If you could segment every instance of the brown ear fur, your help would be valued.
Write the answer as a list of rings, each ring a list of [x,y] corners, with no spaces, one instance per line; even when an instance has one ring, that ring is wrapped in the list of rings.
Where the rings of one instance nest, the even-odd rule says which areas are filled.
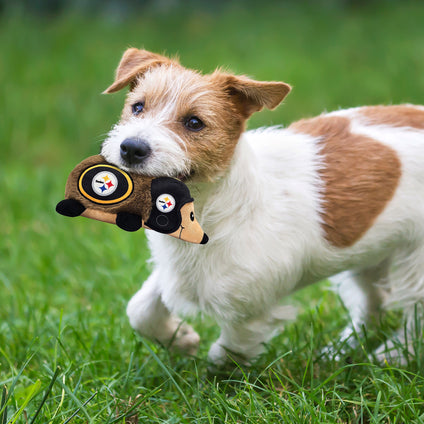
[[[238,76],[217,71],[213,76],[217,79],[226,92],[227,92],[237,108],[246,118],[255,112],[259,111],[265,107],[269,109],[273,109],[277,107],[291,90],[291,86],[283,82],[276,82],[256,81],[244,76]]]
[[[151,67],[165,65],[176,64],[179,63],[166,57],[145,50],[133,48],[129,48],[124,53],[116,71],[115,80],[103,93],[104,94],[112,93],[120,90],[126,86],[132,84],[137,77],[145,72]]]

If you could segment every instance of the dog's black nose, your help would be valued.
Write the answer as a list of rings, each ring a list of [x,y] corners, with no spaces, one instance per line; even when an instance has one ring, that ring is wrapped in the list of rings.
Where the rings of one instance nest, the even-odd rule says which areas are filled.
[[[127,138],[121,143],[120,148],[120,153],[121,157],[126,163],[131,165],[140,163],[144,161],[151,153],[151,149],[148,143],[141,139],[137,138]]]

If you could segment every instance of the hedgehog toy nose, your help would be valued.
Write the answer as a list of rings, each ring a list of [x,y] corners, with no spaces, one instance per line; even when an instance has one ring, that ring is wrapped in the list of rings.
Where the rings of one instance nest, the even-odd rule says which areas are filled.
[[[149,144],[145,141],[141,139],[137,138],[127,138],[121,143],[120,148],[120,155],[127,165],[136,165],[142,163],[151,153],[151,148]]]

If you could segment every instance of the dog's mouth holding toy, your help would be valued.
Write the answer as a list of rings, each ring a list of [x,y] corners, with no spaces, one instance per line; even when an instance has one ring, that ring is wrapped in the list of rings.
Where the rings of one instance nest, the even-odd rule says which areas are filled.
[[[68,178],[65,193],[65,199],[57,204],[56,211],[63,215],[72,217],[81,216],[105,222],[116,224],[119,228],[129,231],[136,231],[142,227],[186,241],[198,244],[204,244],[208,243],[208,237],[203,231],[194,214],[194,201],[187,186],[180,180],[169,177],[148,177],[135,173],[129,173],[106,162],[102,156],[98,155],[88,158],[75,167]]]
[[[195,170],[191,169],[189,169],[183,172],[177,173],[176,173],[174,177],[184,183],[188,183],[197,177]]]

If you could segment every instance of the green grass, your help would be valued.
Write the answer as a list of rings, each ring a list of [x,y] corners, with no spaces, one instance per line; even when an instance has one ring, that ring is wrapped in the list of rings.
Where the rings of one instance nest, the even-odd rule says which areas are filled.
[[[0,146],[1,150],[0,187],[2,202],[0,216],[0,423],[130,423],[138,422],[194,423],[272,423],[277,422],[346,423],[401,423],[424,422],[423,350],[419,339],[406,367],[380,366],[362,349],[349,352],[351,363],[339,363],[319,353],[329,342],[339,349],[337,334],[347,322],[347,315],[336,296],[323,283],[296,294],[293,300],[301,308],[299,318],[269,344],[265,353],[252,368],[217,378],[208,373],[207,350],[219,331],[209,318],[191,320],[203,338],[200,350],[195,360],[176,355],[134,335],[125,316],[125,304],[149,273],[148,252],[143,233],[127,234],[112,226],[84,220],[67,221],[54,212],[55,203],[62,199],[66,175],[84,157],[98,152],[104,134],[118,118],[124,93],[106,97],[99,94],[111,81],[116,64],[127,45],[180,55],[183,64],[209,72],[219,65],[262,79],[284,80],[295,87],[283,106],[274,112],[264,112],[252,118],[250,126],[280,124],[335,108],[377,103],[424,102],[424,6],[418,2],[386,2],[363,8],[262,5],[248,8],[233,5],[216,12],[180,8],[166,15],[147,11],[124,22],[67,15],[48,20],[12,15],[0,16]]]

